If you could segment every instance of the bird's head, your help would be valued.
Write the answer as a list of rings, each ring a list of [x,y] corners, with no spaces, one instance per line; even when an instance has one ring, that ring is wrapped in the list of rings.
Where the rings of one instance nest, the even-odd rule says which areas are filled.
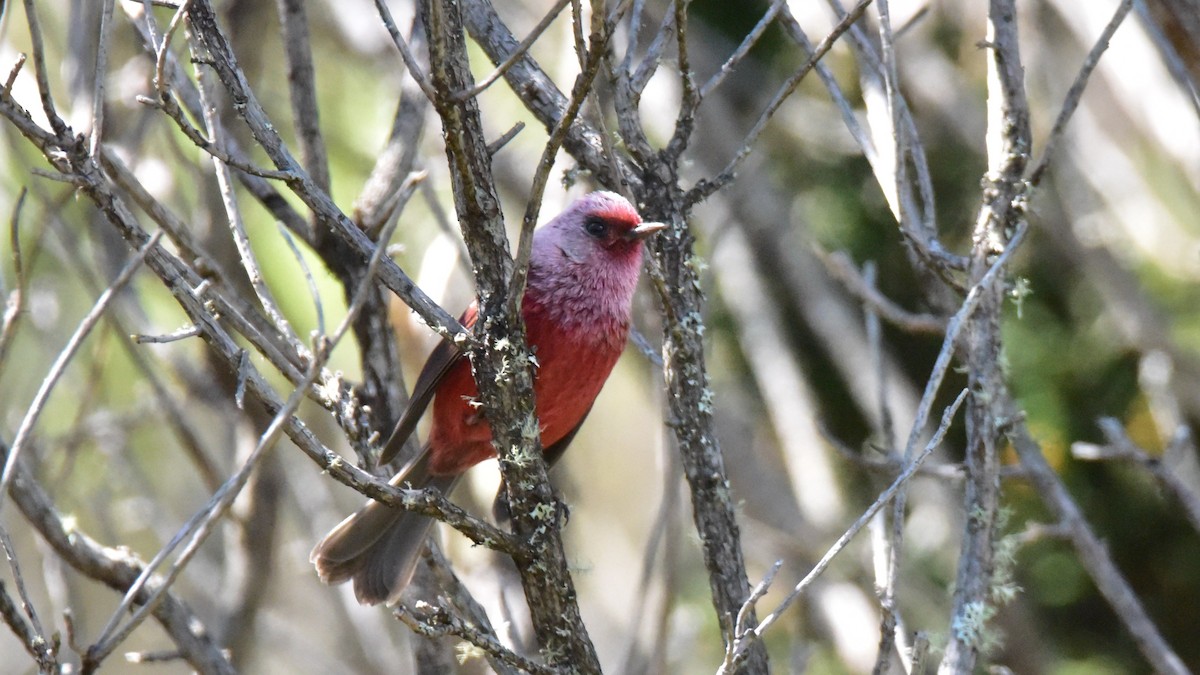
[[[643,240],[664,228],[664,224],[643,222],[635,207],[617,193],[598,191],[579,198],[562,213],[545,227],[547,239],[566,256],[577,263],[605,260],[610,261],[620,260],[639,261]]]

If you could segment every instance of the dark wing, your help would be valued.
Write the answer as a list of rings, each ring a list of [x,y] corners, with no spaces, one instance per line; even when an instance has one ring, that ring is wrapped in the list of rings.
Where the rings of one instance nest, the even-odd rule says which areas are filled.
[[[550,446],[543,449],[543,456],[549,468],[552,468],[563,455],[575,436],[586,420],[591,411],[590,406],[579,421],[567,434]]]
[[[565,435],[549,447],[543,449],[544,458],[549,468],[552,468],[563,455],[575,436],[586,420],[591,408],[589,408],[574,427]],[[508,524],[511,519],[507,496],[507,487],[503,477],[493,504],[493,516],[496,522],[502,524]]]
[[[408,405],[396,425],[381,454],[379,461],[380,465],[390,463],[397,455],[407,440],[413,433],[420,419],[435,395],[442,379],[465,355],[457,346],[446,340],[441,340],[430,354],[417,379]],[[468,329],[472,328],[477,318],[477,306],[473,302],[460,318],[460,322]]]

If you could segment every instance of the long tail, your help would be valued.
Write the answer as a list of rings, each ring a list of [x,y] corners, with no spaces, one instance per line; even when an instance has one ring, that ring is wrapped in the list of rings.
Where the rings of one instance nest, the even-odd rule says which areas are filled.
[[[316,545],[309,557],[320,578],[326,584],[338,584],[352,579],[356,597],[361,604],[395,603],[412,578],[426,538],[435,521],[429,517],[389,507],[376,501],[369,501],[363,508],[340,523]],[[408,483],[414,488],[435,487],[447,495],[461,476],[434,476],[429,473],[429,454],[427,448],[389,482],[393,487]]]

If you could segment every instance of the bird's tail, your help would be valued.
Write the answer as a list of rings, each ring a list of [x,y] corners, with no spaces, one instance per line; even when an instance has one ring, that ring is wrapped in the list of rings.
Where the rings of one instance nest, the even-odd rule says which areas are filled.
[[[435,521],[427,516],[390,507],[379,502],[369,501],[363,508],[340,523],[319,542],[309,556],[322,582],[333,585],[352,579],[356,597],[361,604],[395,603],[412,578],[426,538]],[[433,487],[448,495],[460,476],[437,476],[430,473],[428,447],[390,481],[393,486],[408,484],[415,488]]]

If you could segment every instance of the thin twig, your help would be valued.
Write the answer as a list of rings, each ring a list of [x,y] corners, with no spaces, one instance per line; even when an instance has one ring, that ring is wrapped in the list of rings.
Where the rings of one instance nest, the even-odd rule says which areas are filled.
[[[1052,159],[1052,155],[1063,135],[1067,125],[1078,106],[1092,73],[1109,45],[1111,39],[1133,6],[1134,0],[1122,0],[1108,23],[1087,55],[1066,95],[1062,107],[1046,140],[1041,158],[1035,165],[1029,176],[1029,184],[1035,188],[1039,184]]]
[[[119,338],[120,343],[131,363],[139,372],[145,383],[149,385],[152,395],[144,398],[148,402],[152,401],[179,438],[183,451],[193,462],[202,482],[207,488],[215,490],[221,483],[217,462],[205,451],[203,445],[179,402],[169,394],[159,367],[150,362],[145,352],[134,347],[134,342],[118,311],[106,313],[105,318]],[[69,269],[77,275],[91,292],[97,295],[103,291],[104,285],[100,280],[100,273],[91,269],[80,248],[75,245],[74,233],[68,231],[58,218],[51,218],[52,229],[59,237],[63,250],[70,260]],[[79,408],[81,413],[88,408],[81,404]],[[92,359],[95,363],[100,364],[104,359]],[[197,293],[204,292],[202,287]]]
[[[157,246],[163,233],[159,232],[154,234],[137,254],[126,264],[112,284],[102,293],[93,307],[82,321],[54,362],[26,411],[11,444],[0,479],[0,510],[2,510],[9,486],[13,478],[19,456],[26,445],[51,393],[85,338],[101,319],[111,303],[132,279],[149,253]]]
[[[563,148],[590,173],[599,184],[608,186],[612,189],[625,186],[635,194],[642,184],[641,176],[624,155],[604,154],[611,145],[604,137],[601,130],[579,119],[568,129]],[[548,131],[554,128],[567,104],[567,98],[548,75],[527,53],[513,65],[504,76],[514,93]],[[496,12],[492,3],[486,0],[462,0],[463,19],[470,34],[495,65],[503,62],[519,43]],[[631,154],[637,159],[639,150],[636,142],[624,137]]]
[[[1009,438],[1039,495],[1050,511],[1056,517],[1078,554],[1080,564],[1085,568],[1119,619],[1130,633],[1142,654],[1157,673],[1184,675],[1191,672],[1156,627],[1132,588],[1112,559],[1107,546],[1091,528],[1055,470],[1049,464],[1042,449],[1024,424],[1017,423],[1009,434]],[[1011,419],[1015,418],[1019,409],[1006,392],[1005,399],[999,403]]]
[[[161,101],[169,94],[167,78],[165,76],[165,70],[167,66],[170,45],[175,34],[181,25],[192,0],[184,0],[175,11],[162,38],[161,43],[156,45],[151,45],[155,52],[155,75],[154,84],[155,88]],[[153,39],[153,20],[152,13],[147,12],[146,19],[151,41]]]
[[[635,327],[631,327],[629,333],[629,340],[644,358],[657,368],[663,367],[663,358],[660,348],[655,347],[641,331]]]
[[[6,621],[22,641],[44,672],[55,672],[49,668],[56,662],[57,639],[49,639],[42,625],[30,596],[8,531],[0,526],[0,542],[9,565],[22,609],[29,620],[30,625],[26,626],[20,616],[16,614],[15,607],[9,608],[8,597],[0,581],[0,599],[5,605],[3,613]]]
[[[17,196],[9,222],[10,250],[15,286],[6,299],[5,311],[0,322],[0,365],[4,364],[7,353],[20,318],[23,314],[27,300],[28,280],[25,273],[22,257],[20,237],[20,217],[28,190],[22,188]]]
[[[614,103],[618,132],[628,154],[641,164],[645,164],[654,154],[640,122],[639,103],[645,82],[636,82],[633,60],[638,47],[644,11],[644,0],[637,0],[633,6],[628,28],[629,36],[624,55],[619,65],[608,68],[610,78],[614,81]],[[665,22],[650,45],[649,51],[639,69],[651,74],[658,68],[663,33],[666,27]],[[610,152],[609,140],[603,132],[598,140],[604,151],[600,159],[612,176],[620,176],[620,155]],[[664,22],[673,20],[673,12],[664,17]]]
[[[320,334],[326,334],[325,318],[323,304],[316,281],[306,260],[288,229],[281,223],[277,225],[278,231],[300,268],[305,280],[313,304],[316,317],[317,329]]]
[[[430,102],[411,79],[403,79],[400,84],[400,96],[393,119],[387,144],[380,153],[367,180],[355,200],[353,207],[353,219],[375,241],[386,221],[397,213],[397,206],[403,202],[395,196],[401,189],[402,182],[415,169]],[[420,9],[414,13],[409,41],[422,52],[427,52]]]
[[[1017,249],[1023,240],[1028,228],[1023,224],[1014,235],[1003,253],[997,257],[990,269],[970,290],[959,309],[947,324],[942,346],[936,359],[917,411],[917,416],[906,442],[904,455],[909,455],[915,448],[941,383],[947,373],[959,335],[974,311],[981,297],[983,290],[991,285]]]
[[[264,278],[249,239],[235,193],[231,173],[227,165],[214,157],[214,170],[232,237],[250,283],[260,303],[274,327],[278,338],[287,341],[302,358],[308,359],[312,355],[295,333]],[[200,66],[197,75],[205,122],[216,148],[222,149],[224,145],[224,130],[215,108],[213,86],[209,81],[207,70]]]
[[[52,131],[60,139],[70,138],[70,129],[58,115],[50,89],[48,73],[46,66],[45,50],[40,23],[34,4],[34,0],[24,0],[24,5],[34,62],[35,77],[43,110],[50,123]]]
[[[700,99],[707,98],[711,91],[721,84],[724,80],[736,67],[758,41],[773,21],[786,0],[774,0],[760,19],[735,50],[721,66],[699,90]]]
[[[107,72],[108,55],[112,30],[112,15],[116,0],[101,0],[101,10],[97,50],[95,60],[92,108],[92,125],[91,136],[89,140],[89,151],[93,157],[98,156],[103,134],[105,99],[105,87]]]
[[[159,553],[148,563],[137,581],[131,586],[93,646],[88,649],[85,660],[98,664],[144,620],[162,595],[172,584],[244,487],[251,473],[267,450],[273,447],[282,432],[284,424],[298,408],[308,390],[323,373],[324,364],[360,312],[374,282],[374,275],[383,256],[384,247],[378,247],[369,262],[362,281],[344,316],[332,336],[318,335],[312,361],[304,380],[296,386],[284,406],[278,411],[239,471],[222,485],[209,501]],[[186,537],[192,537],[171,568],[166,578],[149,599],[141,604],[125,626],[117,631],[117,624],[155,570]]]
[[[747,625],[753,613],[753,609],[767,592],[784,563],[782,559],[776,561],[766,573],[762,579],[753,589],[738,613],[733,632],[726,640],[725,663],[731,663],[733,659],[738,636],[744,635],[756,626]]]
[[[190,290],[195,297],[212,302],[215,306],[215,313],[227,321],[282,373],[292,382],[300,381],[304,367],[300,355],[283,342],[267,337],[275,331],[267,318],[239,294],[217,290],[226,287],[229,276],[212,256],[203,251],[193,239],[189,228],[181,219],[155,199],[111,150],[105,149],[102,155],[102,167],[108,176],[165,232],[167,237],[182,251],[181,256],[194,261],[197,269],[204,269],[205,278],[196,277]]]
[[[873,517],[881,509],[889,502],[917,471],[925,459],[939,446],[955,415],[967,397],[968,391],[964,389],[943,413],[941,421],[933,436],[920,453],[915,456],[905,469],[862,515],[847,529],[781,603],[753,628],[738,636],[736,644],[717,671],[718,675],[727,675],[735,670],[746,650],[753,641],[760,640],[763,635],[800,596],[815,579],[821,575],[832,561]]]
[[[142,567],[142,563],[126,548],[109,548],[100,545],[87,534],[73,518],[68,523],[55,509],[49,497],[23,464],[17,468],[17,478],[11,486],[11,497],[31,525],[66,563],[84,575],[116,590],[127,588]],[[156,619],[185,657],[192,668],[205,675],[233,675],[234,670],[220,648],[216,645],[203,621],[173,594],[168,593],[155,612]],[[64,614],[68,643],[78,654],[86,651],[76,640],[75,624],[69,609]],[[0,442],[0,454],[6,449]]]
[[[237,110],[259,144],[279,169],[294,171],[295,175],[288,183],[294,194],[319,215],[322,223],[334,229],[353,251],[365,258],[375,249],[374,244],[333,202],[329,195],[315,185],[291,155],[254,94],[237,62],[227,38],[219,26],[210,0],[193,0],[193,7],[189,14],[196,37],[204,46],[212,60],[211,64],[231,96],[243,103]],[[464,348],[470,345],[471,336],[452,315],[435,303],[391,260],[383,260],[379,278],[421,316],[429,327],[445,338]]]
[[[747,135],[739,149],[725,167],[713,178],[700,180],[686,195],[685,203],[691,205],[697,204],[732,181],[740,167],[752,150],[767,124],[784,102],[796,89],[805,76],[812,70],[815,65],[832,47],[836,40],[848,30],[861,17],[873,0],[859,0],[855,7],[846,15],[816,47],[809,60],[785,82],[764,109]]]
[[[305,6],[303,0],[278,0],[277,4],[282,25],[284,48],[286,58],[288,87],[294,121],[303,165],[315,184],[326,192],[330,192],[331,182],[328,157],[320,126],[313,55]],[[316,227],[313,237],[319,241],[325,229]]]
[[[825,265],[827,271],[870,310],[900,329],[916,334],[944,334],[947,326],[947,318],[937,315],[911,312],[899,306],[876,287],[867,284],[849,257],[842,251],[825,254],[818,251],[818,257]]]
[[[154,16],[152,0],[141,0],[141,11],[140,18],[142,19],[144,36],[155,56],[156,68],[156,78],[154,83],[156,91],[162,91],[159,84],[163,80],[157,67],[160,61],[159,42],[157,27],[157,22]],[[134,8],[127,3],[121,3],[126,6],[125,11],[131,18],[139,16]]]
[[[519,60],[523,57],[530,48],[552,23],[571,0],[558,0],[557,2],[502,63],[495,67],[491,73],[479,80],[469,89],[458,91],[451,95],[451,100],[460,101],[477,96],[488,88],[501,77]]]
[[[448,611],[458,610],[456,619],[484,636],[496,639],[496,632],[484,608],[478,603],[455,573],[450,563],[443,554],[439,546],[429,545],[424,556],[431,572],[434,593],[421,593],[427,596],[436,595]],[[509,650],[498,654],[485,654],[496,675],[518,675],[522,672],[527,672],[518,665],[524,657]],[[402,602],[393,614],[396,618],[403,620],[400,614],[410,610]],[[435,673],[441,671],[421,670],[420,673]],[[459,652],[459,660],[463,660],[463,653]],[[506,658],[510,653],[517,659]]]
[[[946,271],[966,269],[966,260],[945,250],[937,236],[936,213],[932,180],[927,158],[910,109],[898,89],[893,89],[896,95],[891,99],[891,107],[898,115],[887,114],[887,130],[876,135],[894,144],[895,134],[903,134],[906,156],[900,157],[888,152],[886,159],[877,149],[871,134],[864,130],[857,115],[829,68],[820,62],[815,69],[840,112],[845,126],[861,149],[888,200],[889,207],[898,223],[907,223],[910,227],[900,230],[922,259],[931,264],[935,273],[946,279]],[[865,92],[880,88],[886,89],[883,62],[875,50],[875,41],[857,25],[853,25],[847,36],[859,61],[860,86]],[[779,20],[786,33],[805,51],[811,53],[814,47],[789,8],[785,5],[780,12]],[[895,164],[901,160],[911,164],[916,180],[915,184],[922,208],[918,209],[912,181],[905,181],[900,192],[896,193]],[[840,18],[846,15],[840,4],[834,0],[829,3]],[[868,107],[876,97],[867,96]]]
[[[579,112],[603,63],[603,57],[609,48],[609,43],[620,17],[616,15],[607,20],[600,29],[600,33],[591,35],[591,44],[583,70],[576,78],[567,107],[556,124],[544,148],[534,175],[529,198],[522,222],[522,227],[515,259],[508,300],[510,311],[515,314],[515,309],[524,293],[532,248],[533,234],[548,178],[558,152],[566,138],[567,133]]]
[[[1024,238],[1028,228],[1023,222],[1003,252],[995,260],[989,269],[970,290],[960,307],[947,325],[944,339],[918,406],[916,416],[905,445],[903,460],[906,467],[911,461],[937,393],[950,365],[960,334],[970,321],[978,305],[993,286],[1001,272]],[[900,489],[892,506],[891,559],[889,565],[889,576],[898,570],[903,549],[905,508],[907,497],[907,487]]]
[[[510,129],[495,140],[488,144],[487,149],[489,155],[494,156],[504,147],[516,137],[519,133],[525,129],[525,123],[521,121],[517,121]]]
[[[176,123],[181,132],[199,148],[218,160],[252,176],[283,181],[294,179],[295,175],[291,172],[261,168],[227,152],[213,141],[207,138],[184,117],[183,110],[168,92],[164,98],[158,101],[142,96],[135,98],[140,103],[161,110]]]
[[[629,72],[627,68],[630,89],[639,96],[646,86],[661,62],[663,52],[668,44],[669,37],[673,34],[675,27],[676,11],[665,12],[658,29],[642,61],[638,66],[635,72]],[[630,49],[627,53],[627,60],[634,50]]]
[[[1107,446],[1080,442],[1073,443],[1071,447],[1072,456],[1077,459],[1090,461],[1111,460],[1131,461],[1144,469],[1173,497],[1182,505],[1184,513],[1194,530],[1200,534],[1200,494],[1195,491],[1160,459],[1152,456],[1134,443],[1129,437],[1120,421],[1112,418],[1101,418],[1098,423],[1107,440]],[[1186,426],[1181,428],[1172,445],[1185,446],[1191,443],[1191,436]],[[1173,453],[1169,450],[1163,457],[1169,457]]]
[[[902,131],[902,108],[899,91],[899,76],[892,32],[889,4],[888,0],[877,0],[876,7],[879,14],[879,31],[884,91],[887,105],[890,135],[892,142],[891,152],[884,155],[891,158],[890,166],[892,180],[890,184],[881,186],[895,204],[893,208],[899,225],[903,229],[913,229],[918,226],[909,222],[910,216],[920,217],[914,209],[908,210],[900,207],[901,195],[909,192],[907,134]]]
[[[695,74],[691,66],[688,33],[688,3],[680,0],[673,3],[676,20],[676,45],[680,92],[680,103],[671,137],[661,152],[660,162],[668,166],[677,167],[681,158],[693,139],[695,128],[695,119],[701,102],[701,98],[695,82]],[[690,206],[685,204],[681,210],[685,217]]]
[[[465,622],[443,607],[431,605],[424,602],[418,602],[414,608],[399,607],[393,615],[417,634],[428,637],[455,636],[499,660],[516,666],[533,675],[555,675],[561,672],[558,669],[533,661],[514,652],[503,645],[493,636]]]
[[[400,33],[384,0],[375,0],[375,6],[394,44],[400,52],[402,60],[410,75],[424,94],[427,99],[431,101],[435,100],[436,94],[422,70],[406,41]]]
[[[895,601],[896,577],[890,562],[894,559],[890,527],[887,512],[880,510],[869,523],[875,590],[881,609],[880,636],[875,665],[872,670],[873,675],[883,675],[891,661],[895,646],[897,626],[900,620]],[[879,421],[873,430],[875,436],[888,451],[888,459],[896,458],[899,466],[904,467],[893,449],[895,445],[895,433],[892,423],[891,411],[887,401],[887,382],[879,314],[869,307],[865,314],[865,326],[871,359],[871,369],[875,374],[878,395]],[[864,265],[862,280],[867,290],[875,291],[877,268],[872,261]],[[885,0],[880,0],[882,9]]]
[[[256,347],[294,384],[305,376],[257,333],[260,325],[242,315],[238,304],[213,293],[201,298],[196,289],[204,284],[197,271],[162,246],[151,248],[145,264],[159,277],[191,320],[201,327],[212,354],[234,372],[244,372],[245,390],[269,412],[280,410],[284,404],[219,319],[237,322],[237,330],[254,342]],[[310,429],[294,416],[285,421],[285,431],[294,444],[331,477],[368,497],[395,508],[417,512],[446,523],[476,543],[513,556],[519,548],[514,536],[471,516],[435,491],[397,488],[350,463],[324,446]],[[73,151],[64,155],[54,136],[34,123],[29,114],[5,92],[0,92],[0,113],[54,165],[77,173],[82,192],[125,239],[143,247],[152,237],[144,231],[122,199],[93,164]],[[395,264],[381,256],[379,275],[392,289],[409,298],[422,314],[438,318],[442,332],[454,332],[448,326],[457,326],[458,334],[466,335],[460,324],[416,289]],[[342,402],[350,396],[347,388],[336,382],[327,381],[313,388],[313,399],[335,414],[335,418],[352,440],[360,431],[343,416]],[[193,0],[207,26],[214,30],[212,8],[205,0]],[[350,235],[349,240],[374,255],[376,245]],[[175,604],[164,621],[172,621],[180,614]],[[330,205],[317,201],[318,208],[331,209]],[[255,102],[256,120],[261,111]],[[301,193],[312,198],[312,192]]]
[[[5,95],[11,95],[12,88],[21,70],[27,59],[26,54],[20,53],[10,70],[3,86],[3,91]]]
[[[574,50],[580,69],[583,70],[586,59],[587,44],[584,39],[583,24],[583,13],[581,0],[571,0],[572,11],[571,26]],[[593,5],[603,7],[607,0],[598,0],[598,2],[593,2]]]

